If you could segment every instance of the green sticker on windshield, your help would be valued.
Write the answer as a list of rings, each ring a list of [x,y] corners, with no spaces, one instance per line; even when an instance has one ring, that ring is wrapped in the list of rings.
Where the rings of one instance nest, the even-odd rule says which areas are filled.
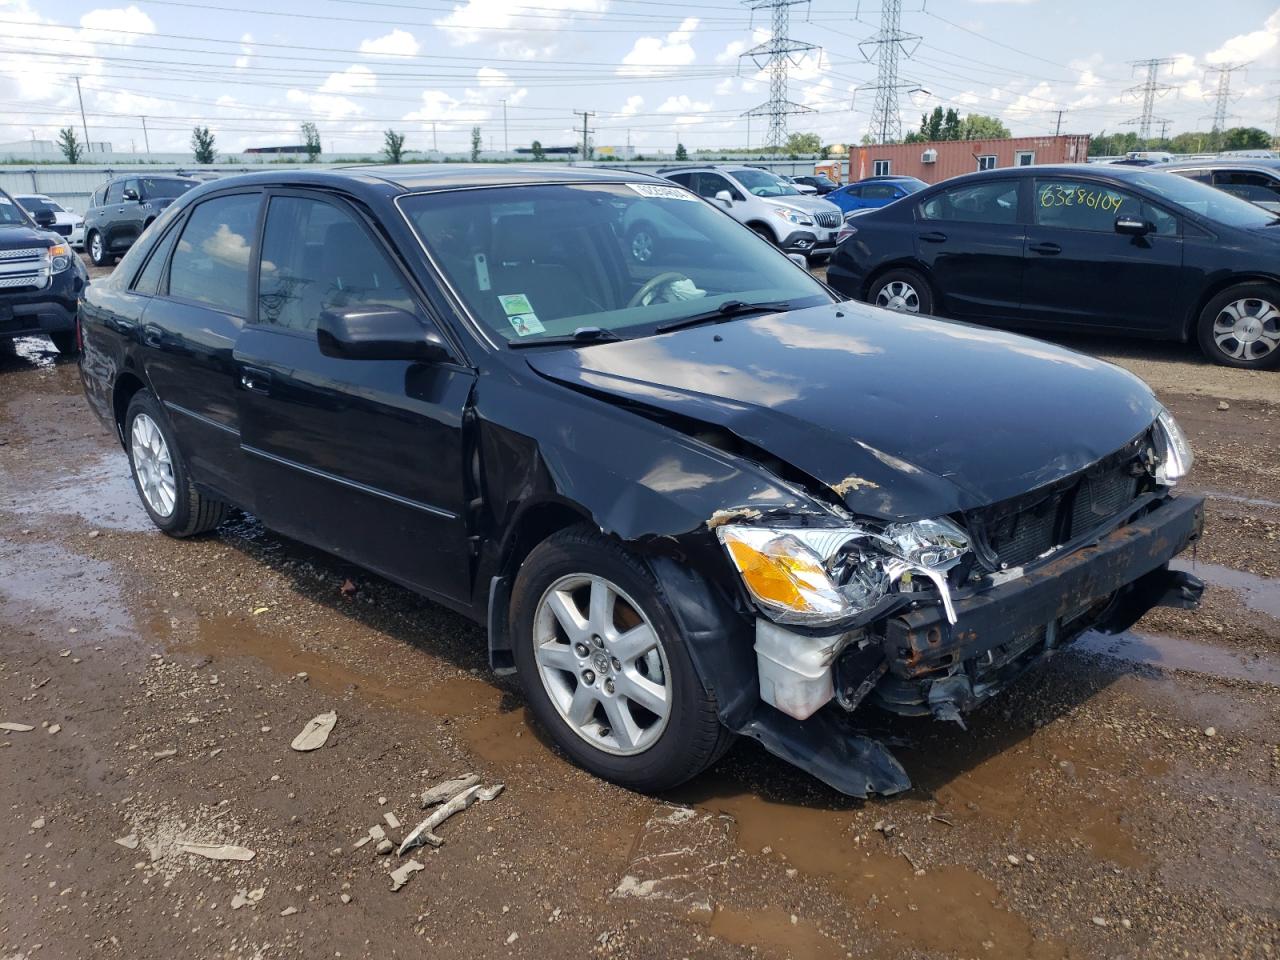
[[[534,311],[527,297],[523,294],[515,294],[513,295],[499,295],[499,299],[504,309],[505,313],[509,316],[524,314],[532,314]]]
[[[498,298],[503,307],[509,321],[518,336],[522,337],[545,332],[545,329],[536,315],[527,297],[523,294],[499,295]]]

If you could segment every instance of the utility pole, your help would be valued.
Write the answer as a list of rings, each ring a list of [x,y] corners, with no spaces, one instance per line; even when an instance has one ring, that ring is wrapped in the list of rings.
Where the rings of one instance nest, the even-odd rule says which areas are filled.
[[[902,136],[899,96],[902,89],[917,90],[919,85],[898,80],[899,53],[910,59],[921,40],[920,36],[901,32],[902,0],[884,0],[881,9],[880,31],[870,39],[859,44],[859,49],[867,61],[875,60],[877,64],[877,78],[875,83],[868,86],[875,91],[875,101],[872,109],[870,129],[877,142],[882,144],[900,140]]]
[[[1272,141],[1272,145],[1273,149],[1280,147],[1280,96],[1270,98],[1277,103],[1275,125]]]
[[[85,118],[85,114],[80,84],[80,76],[74,78],[76,84],[80,110],[82,118],[82,127],[85,138],[85,147],[86,153],[91,150],[87,128],[87,121]]]
[[[582,140],[582,158],[585,162],[589,157],[589,141],[588,118],[595,116],[595,112],[583,111],[573,111],[575,115],[581,115],[583,119]]]
[[[1169,119],[1160,119],[1161,129],[1161,136],[1160,138],[1161,142],[1167,142],[1167,130],[1171,122]]]
[[[814,112],[812,109],[789,100],[787,95],[788,77],[788,65],[798,63],[795,55],[821,49],[811,44],[788,39],[790,7],[808,0],[741,0],[751,11],[767,9],[771,11],[771,33],[770,38],[740,55],[739,60],[749,57],[759,70],[768,68],[770,76],[770,95],[767,102],[746,112],[743,116],[761,115],[770,118],[764,146],[774,150],[782,150],[787,140],[787,115]]]
[[[141,116],[140,118],[144,135],[144,146],[149,157],[151,153],[149,145],[149,138],[147,130],[146,121],[147,120],[146,116]]]
[[[504,150],[504,153],[509,152],[508,128],[507,119],[507,101],[504,97],[501,101],[503,109]]]
[[[1131,61],[1134,71],[1145,67],[1146,75],[1145,81],[1123,92],[1140,97],[1142,104],[1142,111],[1139,117],[1124,121],[1128,125],[1137,125],[1139,140],[1144,142],[1149,139],[1152,122],[1161,122],[1161,118],[1155,118],[1153,114],[1156,100],[1175,88],[1173,85],[1159,82],[1158,75],[1160,68],[1175,63],[1175,58],[1153,58],[1144,60]]]
[[[1057,118],[1055,130],[1055,136],[1059,136],[1061,134],[1062,118],[1065,112],[1067,112],[1066,109],[1060,109],[1056,111]]]
[[[433,152],[438,152],[437,131],[436,121],[432,120]]]
[[[1230,92],[1231,78],[1233,74],[1242,70],[1249,65],[1246,63],[1225,63],[1209,67],[1206,72],[1206,82],[1213,74],[1217,74],[1217,82],[1214,97],[1215,107],[1212,131],[1215,149],[1221,149],[1221,139],[1229,115],[1227,111],[1231,101]]]

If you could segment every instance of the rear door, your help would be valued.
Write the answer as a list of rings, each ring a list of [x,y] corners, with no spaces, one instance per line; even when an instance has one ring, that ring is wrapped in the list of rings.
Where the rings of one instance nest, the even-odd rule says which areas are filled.
[[[1021,192],[1019,178],[975,180],[929,194],[916,207],[915,249],[918,258],[930,271],[939,313],[945,316],[976,319],[1016,319],[1022,295],[1023,250],[1026,229],[1020,220]]]
[[[1187,311],[1180,218],[1135,193],[1110,186],[1103,182],[1071,177],[1037,177],[1034,185],[1033,222],[1027,230],[1024,309],[1029,322],[1143,332],[1162,332],[1178,328]],[[1118,217],[1148,220],[1153,231],[1144,236],[1119,235],[1114,227]]]
[[[140,179],[129,179],[124,182],[124,190],[134,190],[135,199],[126,199],[122,198],[120,223],[121,239],[131,244],[142,232],[145,215],[144,201]]]
[[[268,526],[370,568],[400,582],[448,598],[470,597],[469,553],[464,517],[468,499],[464,482],[463,415],[475,379],[472,369],[455,363],[333,358],[320,353],[316,328],[323,309],[355,306],[392,306],[430,317],[423,298],[359,211],[342,200],[296,191],[278,191],[270,196],[263,232],[253,320],[235,346],[243,443],[255,491],[255,511]]]
[[[123,195],[124,180],[115,180],[107,185],[98,225],[104,239],[104,243],[107,250],[115,249],[122,236],[122,225],[125,215]]]

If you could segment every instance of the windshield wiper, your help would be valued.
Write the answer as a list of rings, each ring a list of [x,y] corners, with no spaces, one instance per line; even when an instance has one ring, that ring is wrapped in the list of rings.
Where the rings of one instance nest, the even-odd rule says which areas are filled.
[[[721,322],[744,314],[758,312],[777,312],[791,309],[790,301],[763,302],[750,303],[739,300],[728,300],[721,303],[717,308],[664,324],[655,328],[655,333],[662,333],[710,322]]]
[[[534,339],[510,341],[508,345],[513,349],[519,349],[547,345],[581,345],[600,342],[617,341],[621,339],[617,334],[612,331],[598,327],[578,327],[572,334]]]

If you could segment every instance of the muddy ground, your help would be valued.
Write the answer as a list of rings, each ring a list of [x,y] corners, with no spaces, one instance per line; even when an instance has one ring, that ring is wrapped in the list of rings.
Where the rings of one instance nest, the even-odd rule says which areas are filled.
[[[0,958],[413,957],[856,958],[1275,957],[1280,943],[1280,376],[1213,368],[1184,346],[1107,341],[1069,341],[1129,367],[1150,382],[1188,430],[1199,459],[1188,487],[1210,494],[1209,530],[1194,559],[1210,585],[1202,611],[1152,613],[1124,638],[1088,637],[970,718],[969,729],[867,715],[868,725],[896,738],[916,787],[901,797],[861,804],[838,795],[744,742],[709,773],[669,797],[642,797],[597,781],[559,758],[530,723],[517,688],[487,676],[481,629],[400,589],[236,517],[209,538],[177,543],[152,530],[136,500],[123,453],[85,407],[75,368],[34,338],[0,356],[0,721],[32,725],[31,732],[0,732]],[[437,781],[472,771],[506,791],[441,826],[444,845],[412,853],[425,867],[393,894],[388,873],[406,860],[357,843],[376,825],[397,842],[424,816],[417,795]],[[332,709],[339,719],[324,749],[300,754],[289,743],[311,717]],[[234,844],[255,852],[250,861],[216,861],[182,850],[182,842]]]

